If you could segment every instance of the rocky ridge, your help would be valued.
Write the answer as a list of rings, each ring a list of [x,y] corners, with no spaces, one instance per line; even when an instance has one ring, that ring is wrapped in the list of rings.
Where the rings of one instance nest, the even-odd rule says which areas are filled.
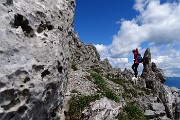
[[[97,100],[92,101],[85,106],[83,110],[78,112],[81,115],[76,115],[72,114],[70,115],[66,114],[67,119],[97,120],[102,119],[114,120],[117,119],[138,119],[136,118],[128,118],[128,116],[124,116],[120,113],[128,112],[124,109],[130,103],[136,103],[140,109],[147,119],[154,119],[167,120],[169,119],[176,120],[180,119],[179,110],[179,89],[175,88],[170,88],[162,83],[166,82],[165,81],[165,76],[163,72],[160,68],[157,68],[156,64],[151,62],[151,56],[150,49],[147,49],[144,54],[144,58],[142,75],[138,77],[137,85],[133,83],[135,82],[132,79],[133,75],[131,71],[126,69],[123,71],[112,67],[107,59],[103,61],[100,60],[100,57],[95,48],[92,44],[86,45],[74,36],[74,41],[72,41],[72,46],[71,51],[72,55],[71,58],[71,67],[70,78],[68,84],[68,94],[66,97],[65,101],[71,101],[71,96],[76,96],[76,98],[83,96],[89,96],[99,94],[100,98],[98,96]],[[95,77],[93,77],[92,73],[98,74],[104,81],[106,85],[102,86],[109,89],[114,96],[114,98],[107,95],[103,93],[103,90],[100,85],[96,82]],[[109,108],[109,102],[101,100],[104,99],[116,101],[116,108]],[[65,113],[68,112],[69,106],[71,106],[70,102],[66,102],[65,108]],[[114,111],[114,110],[120,114],[111,114],[110,111]],[[102,111],[101,105],[99,105],[99,101],[101,101],[101,104],[105,106]],[[117,99],[114,99],[116,95]]]

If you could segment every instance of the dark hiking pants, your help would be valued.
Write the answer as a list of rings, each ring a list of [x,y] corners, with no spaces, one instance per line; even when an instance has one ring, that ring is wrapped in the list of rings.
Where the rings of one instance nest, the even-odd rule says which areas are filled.
[[[132,68],[134,72],[135,77],[137,77],[138,73],[137,69],[139,64],[138,63],[134,63],[132,66]]]

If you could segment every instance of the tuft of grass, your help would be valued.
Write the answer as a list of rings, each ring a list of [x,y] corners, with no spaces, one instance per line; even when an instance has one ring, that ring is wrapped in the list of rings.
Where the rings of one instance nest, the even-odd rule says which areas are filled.
[[[137,104],[133,103],[129,103],[123,108],[123,112],[119,113],[118,118],[118,120],[147,120],[147,119],[144,114],[143,112]]]
[[[126,112],[120,112],[117,117],[118,119],[119,120],[129,120],[128,116]]]
[[[91,76],[87,75],[84,77],[91,81]]]
[[[138,93],[136,89],[132,88],[131,89],[127,89],[127,91],[124,91],[128,93],[126,94],[132,94],[133,97],[137,97],[138,95]]]
[[[77,71],[78,70],[75,64],[72,64],[71,67],[74,71]]]
[[[95,72],[92,72],[91,75],[92,79],[93,77],[93,82],[97,85],[98,85],[99,88],[103,90],[104,89],[106,88],[106,83],[104,79],[103,79],[101,75]]]
[[[119,102],[119,98],[118,97],[112,90],[107,87],[107,83],[106,82],[102,77],[101,75],[95,72],[93,72],[92,71],[91,76],[93,79],[94,85],[95,83],[98,87],[99,89],[100,87],[100,91],[101,90],[103,95],[110,99],[116,101],[114,102]]]
[[[144,93],[148,95],[157,93],[158,92],[153,89],[151,89],[143,87],[144,88],[139,88],[139,90],[144,92]]]
[[[90,103],[91,102],[92,102],[101,98],[101,96],[99,95],[93,95],[89,96],[84,96],[76,97],[74,96],[70,99],[69,104],[69,112],[68,110],[67,115],[70,119],[71,120],[79,120],[81,116],[82,112],[86,106],[87,107]]]
[[[101,73],[102,72],[101,69],[97,66],[91,66],[92,71],[93,71],[97,73]]]
[[[128,98],[137,97],[139,94],[138,90],[140,89],[136,89],[136,85],[134,89],[134,86],[130,85],[130,83],[122,79],[124,78],[120,77],[122,76],[118,74],[114,75],[115,74],[109,74],[105,77],[108,79],[117,84],[121,85],[123,87],[124,91],[125,92],[121,95],[125,98]]]
[[[120,85],[124,82],[120,74],[107,74],[106,77],[108,79],[116,83],[116,84],[120,84]]]
[[[107,88],[106,89],[105,91],[104,89],[104,96],[105,96],[110,99],[116,101],[114,102],[119,102],[119,97],[111,90]]]

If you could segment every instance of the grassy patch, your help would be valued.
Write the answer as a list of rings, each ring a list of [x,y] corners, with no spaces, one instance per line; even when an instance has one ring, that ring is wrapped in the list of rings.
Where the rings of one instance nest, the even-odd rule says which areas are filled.
[[[119,99],[117,95],[111,90],[107,88],[104,90],[104,94],[103,92],[104,96],[105,96],[110,99],[116,101],[114,102],[119,102]]]
[[[118,119],[119,120],[129,120],[127,113],[123,112],[120,112],[117,117]]]
[[[77,71],[78,70],[75,64],[72,64],[71,67],[74,71]]]
[[[144,115],[143,111],[141,110],[139,106],[134,103],[128,103],[123,109],[123,110],[120,114],[119,112],[118,119],[119,120],[147,120],[147,119]]]
[[[107,79],[112,81],[113,82],[122,86],[124,90],[124,93],[122,94],[124,98],[128,98],[137,97],[139,95],[138,90],[140,89],[133,88],[136,86],[132,86],[132,84],[131,83],[124,80],[119,74],[115,75],[111,74],[109,74],[105,77],[107,77]]]
[[[138,87],[134,87],[137,89],[142,92],[143,92],[148,95],[153,94],[157,93],[155,92],[157,91],[147,88],[143,87],[143,88]]]
[[[87,75],[84,77],[91,81],[91,76]]]
[[[138,96],[138,92],[136,91],[139,91],[133,88],[130,88],[129,90],[128,88],[126,92],[125,90],[126,94],[130,94],[134,97],[137,97]]]
[[[100,99],[100,95],[92,95],[90,96],[86,96],[76,97],[72,97],[69,102],[69,112],[68,110],[67,115],[70,119],[71,120],[79,120],[81,116],[82,112],[86,106],[87,107],[90,103],[91,102],[92,102],[96,100]]]
[[[95,72],[92,72],[91,75],[92,79],[93,77],[93,82],[97,85],[98,85],[99,88],[103,90],[104,89],[106,88],[106,83],[104,79],[103,79],[101,75]]]
[[[102,72],[100,68],[97,66],[91,66],[91,70],[97,73],[101,73]]]
[[[109,74],[105,77],[109,80],[110,80],[115,83],[121,85],[124,89],[125,91],[127,89],[126,84],[125,82],[127,81],[123,80],[123,79],[119,74],[115,75],[111,74]]]
[[[93,79],[94,85],[95,83],[98,87],[98,89],[99,87],[102,92],[102,94],[108,98],[117,102],[119,102],[119,98],[118,97],[113,91],[108,88],[106,84],[107,84],[105,80],[101,77],[101,75],[95,72],[93,72],[92,71],[91,76]]]

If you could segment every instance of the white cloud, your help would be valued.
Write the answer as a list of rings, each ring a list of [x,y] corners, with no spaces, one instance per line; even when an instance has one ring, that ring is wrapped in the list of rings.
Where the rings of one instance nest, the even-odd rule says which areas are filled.
[[[169,62],[170,58],[167,56],[155,56],[157,57],[153,57],[151,61],[154,62],[158,64],[159,63],[163,63],[165,61],[163,60],[168,60]],[[172,60],[172,59],[171,58],[171,60]]]
[[[110,62],[113,66],[114,67],[123,69],[128,68],[131,64],[128,63],[128,58],[109,58],[111,57],[108,58]]]
[[[159,67],[163,69],[163,70],[166,74],[166,76],[175,76],[180,77],[180,63],[179,65],[180,57],[180,51],[173,49],[174,48],[170,49],[169,48],[166,50],[161,52],[160,54],[164,56],[158,56],[160,55],[155,56],[155,53],[151,52],[154,54],[152,61],[156,63],[158,66]]]
[[[127,56],[129,51],[131,51],[139,46],[140,46],[140,45],[144,40],[148,38],[147,33],[143,30],[141,26],[138,26],[134,20],[130,21],[123,21],[121,25],[121,29],[119,30],[118,34],[114,36],[112,44],[110,46],[110,53],[112,57],[123,56]]]
[[[130,68],[130,65],[124,65],[127,64],[131,64],[129,63],[124,63],[124,61],[120,61],[119,58],[128,58],[131,54],[132,56],[131,50],[138,47],[139,49],[143,48],[142,43],[147,42],[152,51],[152,57],[153,55],[152,61],[154,61],[160,67],[164,70],[167,76],[171,75],[173,74],[169,71],[172,71],[176,73],[173,73],[180,77],[180,73],[178,73],[180,70],[180,62],[179,64],[180,57],[179,52],[180,54],[179,48],[176,47],[180,44],[180,4],[177,2],[169,3],[165,3],[161,4],[159,0],[136,0],[136,2],[134,6],[134,9],[138,11],[139,15],[135,18],[131,20],[125,20],[121,21],[121,25],[120,29],[116,35],[114,35],[113,39],[112,44],[108,46],[100,45],[96,45],[97,48],[100,53],[101,57],[106,58],[104,57],[109,58],[113,66],[117,66],[118,63],[120,67],[121,66],[129,66]]]
[[[109,47],[102,44],[98,44],[94,46],[97,48],[97,49],[101,57],[101,59],[104,59],[109,57],[108,48]]]
[[[107,47],[102,44],[100,44],[102,45],[98,44],[94,46],[98,49],[98,50],[100,53],[106,51],[107,49],[105,48]]]
[[[148,3],[150,0],[136,0],[136,2],[134,6],[134,10],[135,9],[140,12],[143,12],[145,7],[146,7]]]

